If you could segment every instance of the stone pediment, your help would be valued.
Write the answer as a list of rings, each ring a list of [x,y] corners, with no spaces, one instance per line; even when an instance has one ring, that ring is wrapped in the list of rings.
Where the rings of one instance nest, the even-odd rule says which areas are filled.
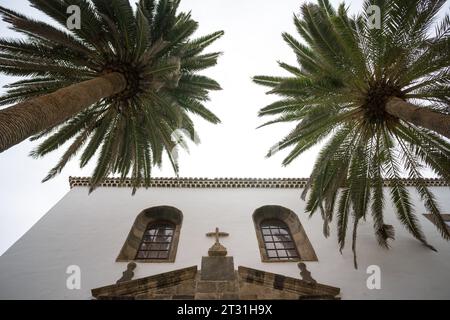
[[[180,299],[184,297],[176,297],[177,293],[188,293],[192,295],[193,290],[188,290],[194,288],[198,272],[196,265],[191,267],[185,268],[138,279],[132,280],[94,289],[91,290],[93,297],[97,299],[113,300],[118,299],[122,300],[157,299],[166,299],[169,292],[171,297]]]
[[[218,299],[225,300],[229,299],[236,300],[254,300],[267,299],[274,300],[281,299],[285,300],[308,299],[339,299],[340,289],[335,287],[284,276],[241,266],[235,272],[235,279],[221,280],[204,280],[196,266],[191,267],[147,277],[98,288],[92,290],[92,294],[95,299],[104,299],[108,300],[121,299],[140,300],[181,299],[213,300]]]
[[[239,266],[238,270],[240,295],[248,297],[252,299],[286,299],[290,300],[297,299],[339,299],[340,289],[336,287],[318,283],[306,281],[294,278],[255,269]]]

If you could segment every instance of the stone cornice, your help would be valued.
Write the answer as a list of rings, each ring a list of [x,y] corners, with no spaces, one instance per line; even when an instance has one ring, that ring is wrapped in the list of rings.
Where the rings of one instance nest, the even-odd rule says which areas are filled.
[[[297,189],[304,188],[308,181],[308,178],[153,178],[149,188],[268,188],[291,189]],[[131,179],[126,179],[121,182],[119,178],[107,178],[99,187],[132,187],[132,183]],[[90,178],[86,177],[69,177],[70,188],[79,187],[88,187],[90,184]],[[426,186],[439,186],[441,187],[450,186],[448,182],[443,179],[424,179]],[[405,186],[414,186],[416,181],[413,179],[402,179]],[[389,186],[391,181],[385,180],[383,185]]]

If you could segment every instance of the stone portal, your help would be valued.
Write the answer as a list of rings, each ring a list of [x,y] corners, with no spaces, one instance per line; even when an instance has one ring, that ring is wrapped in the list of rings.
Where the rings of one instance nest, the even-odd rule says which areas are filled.
[[[181,299],[186,300],[190,299],[203,300],[251,300],[268,299],[272,300],[281,299],[287,300],[306,299],[339,299],[340,289],[335,287],[317,283],[302,264],[302,280],[240,266],[235,270],[233,257],[227,255],[227,250],[219,241],[219,236],[225,236],[229,234],[221,233],[217,227],[215,232],[206,235],[216,237],[216,243],[208,250],[208,256],[202,257],[201,270],[197,270],[197,266],[191,267],[134,280],[120,282],[113,285],[92,289],[93,298],[106,300],[123,299],[139,300],[152,299]]]

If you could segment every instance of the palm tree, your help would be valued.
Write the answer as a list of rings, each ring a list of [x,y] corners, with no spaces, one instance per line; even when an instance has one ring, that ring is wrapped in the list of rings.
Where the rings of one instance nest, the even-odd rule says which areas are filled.
[[[73,140],[59,162],[44,180],[54,177],[79,150],[84,147],[80,157],[81,168],[85,166],[100,149],[98,161],[92,177],[92,185],[96,186],[109,174],[119,174],[123,179],[131,172],[135,188],[144,181],[148,186],[152,167],[161,164],[163,153],[167,153],[175,169],[177,165],[171,154],[176,142],[171,140],[171,134],[176,130],[183,132],[191,139],[195,136],[193,123],[189,114],[195,114],[215,124],[221,121],[203,105],[211,90],[220,90],[220,85],[216,81],[196,73],[216,64],[219,53],[203,53],[204,49],[224,34],[222,30],[196,39],[189,39],[199,26],[188,13],[176,13],[180,0],[140,0],[134,11],[128,0],[30,0],[31,5],[53,19],[60,27],[38,21],[0,6],[0,14],[13,30],[26,35],[25,39],[0,39],[0,73],[28,78],[8,85],[9,91],[0,98],[0,105],[16,104],[0,111],[0,152],[5,150],[31,136],[33,140],[49,135],[31,154],[36,157],[41,157],[62,146],[66,142]],[[71,5],[77,5],[81,12],[81,28],[69,30],[67,26],[67,8]]]
[[[450,181],[450,143],[439,134],[449,137],[450,71],[450,19],[448,15],[437,25],[435,35],[430,36],[431,24],[446,1],[434,0],[399,0],[393,1],[365,0],[363,14],[350,18],[344,3],[335,10],[327,0],[319,0],[318,4],[304,4],[301,8],[301,16],[293,16],[296,28],[306,44],[300,42],[285,32],[282,37],[295,52],[300,68],[280,62],[280,66],[292,75],[285,77],[258,76],[253,79],[257,83],[272,88],[269,93],[280,95],[282,99],[262,109],[259,116],[278,116],[264,125],[286,122],[295,122],[297,127],[278,144],[278,150],[293,148],[282,164],[287,165],[308,149],[322,141],[326,142],[316,160],[309,182],[302,195],[303,200],[309,192],[306,209],[310,215],[320,210],[324,223],[324,235],[329,236],[329,225],[336,211],[338,240],[341,252],[344,248],[349,218],[353,217],[353,249],[356,267],[356,240],[358,223],[371,212],[377,241],[382,247],[389,248],[389,240],[394,238],[393,226],[385,224],[383,214],[384,206],[383,179],[389,180],[389,193],[399,219],[411,234],[429,248],[434,249],[426,240],[415,215],[409,192],[402,177],[404,172],[416,183],[415,187],[428,210],[434,215],[440,233],[446,240],[450,240],[450,234],[442,218],[433,193],[426,187],[422,169],[429,166],[436,175]],[[372,28],[368,8],[376,4],[381,10],[381,29]]]

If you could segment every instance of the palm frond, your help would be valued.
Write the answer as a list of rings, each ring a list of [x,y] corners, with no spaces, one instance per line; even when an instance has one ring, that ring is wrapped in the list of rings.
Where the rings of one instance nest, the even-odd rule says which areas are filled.
[[[395,1],[365,0],[360,14],[350,17],[348,8],[342,3],[336,10],[328,0],[318,0],[317,4],[309,3],[302,5],[300,14],[294,16],[294,24],[301,40],[294,35],[283,32],[282,37],[297,57],[298,67],[280,62],[279,66],[290,73],[288,77],[260,75],[253,78],[255,83],[270,88],[269,93],[281,98],[260,110],[259,117],[272,117],[261,126],[282,123],[296,123],[295,128],[276,145],[279,152],[290,149],[282,164],[290,165],[307,150],[327,139],[317,158],[308,183],[301,196],[306,202],[306,212],[311,215],[319,211],[324,222],[323,229],[325,236],[329,236],[329,223],[337,214],[337,234],[340,251],[344,249],[350,216],[353,220],[352,245],[355,267],[357,267],[356,244],[358,226],[370,212],[373,222],[375,236],[380,246],[387,249],[395,235],[393,227],[385,223],[386,202],[383,185],[386,178],[389,182],[390,199],[399,220],[414,237],[431,249],[419,225],[409,193],[401,178],[404,171],[415,181],[417,190],[426,208],[438,220],[438,229],[443,237],[448,240],[448,231],[441,221],[439,207],[433,194],[425,185],[421,172],[426,167],[432,169],[436,175],[450,181],[450,147],[447,141],[437,134],[389,113],[385,107],[390,97],[413,102],[427,110],[448,114],[450,80],[449,76],[450,20],[448,14],[436,24],[437,14],[444,5],[445,0],[401,0]],[[381,28],[373,28],[370,7],[376,5],[381,11]],[[431,29],[436,25],[434,35]]]

